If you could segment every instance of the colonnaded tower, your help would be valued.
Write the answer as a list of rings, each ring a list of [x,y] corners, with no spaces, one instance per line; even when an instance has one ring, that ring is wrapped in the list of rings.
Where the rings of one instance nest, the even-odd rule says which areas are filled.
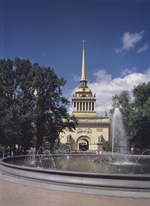
[[[72,132],[68,130],[68,128],[65,129],[64,133],[61,133],[59,137],[61,143],[66,144],[68,148],[68,149],[77,151],[80,150],[101,151],[103,150],[103,145],[104,141],[108,141],[109,139],[109,124],[108,117],[106,112],[105,111],[103,116],[98,116],[96,114],[96,96],[95,94],[93,95],[92,91],[88,88],[87,83],[86,75],[85,60],[84,43],[85,41],[83,39],[82,58],[82,67],[80,85],[79,87],[73,95],[72,102],[72,108],[73,110],[72,115],[74,115],[78,120],[78,125],[75,131]]]

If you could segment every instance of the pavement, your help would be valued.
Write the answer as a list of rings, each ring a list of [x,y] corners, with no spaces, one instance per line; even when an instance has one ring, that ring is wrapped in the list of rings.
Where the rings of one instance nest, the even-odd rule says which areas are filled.
[[[83,188],[60,185],[54,185],[49,183],[43,182],[33,181],[16,177],[11,176],[4,173],[0,171],[0,206],[100,206],[126,206],[130,205],[135,206],[146,206],[150,205],[150,192],[140,191],[119,191],[109,190],[90,188]]]

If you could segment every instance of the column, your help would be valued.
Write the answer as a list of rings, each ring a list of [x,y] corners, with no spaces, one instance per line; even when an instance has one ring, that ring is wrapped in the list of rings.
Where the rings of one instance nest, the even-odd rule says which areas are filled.
[[[85,111],[85,102],[83,102],[83,111]]]
[[[92,111],[94,111],[94,102],[92,102]]]
[[[86,104],[86,111],[88,111],[88,101]]]
[[[75,107],[77,106],[75,101],[74,104],[74,109],[73,109],[75,112],[77,108]]]

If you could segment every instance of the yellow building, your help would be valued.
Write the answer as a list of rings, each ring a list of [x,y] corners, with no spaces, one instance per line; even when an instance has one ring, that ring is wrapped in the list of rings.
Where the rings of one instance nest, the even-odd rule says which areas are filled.
[[[60,134],[60,142],[67,145],[70,150],[74,150],[78,151],[81,150],[98,151],[102,151],[103,149],[103,145],[104,141],[108,141],[109,139],[109,120],[106,111],[103,116],[97,116],[96,113],[95,102],[96,104],[96,97],[95,93],[94,96],[92,92],[88,87],[87,85],[86,74],[85,62],[84,47],[84,42],[83,40],[82,59],[82,68],[80,84],[79,88],[76,91],[72,98],[72,106],[73,110],[72,115],[74,115],[78,120],[78,125],[75,131],[71,132],[66,128],[64,132]]]

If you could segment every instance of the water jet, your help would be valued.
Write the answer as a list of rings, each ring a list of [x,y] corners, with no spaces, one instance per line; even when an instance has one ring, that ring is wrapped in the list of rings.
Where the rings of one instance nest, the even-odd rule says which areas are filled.
[[[126,134],[122,120],[122,115],[119,108],[115,108],[114,113],[112,119],[112,157],[115,149],[115,151],[119,151],[122,155],[126,149],[127,151],[127,147]]]

